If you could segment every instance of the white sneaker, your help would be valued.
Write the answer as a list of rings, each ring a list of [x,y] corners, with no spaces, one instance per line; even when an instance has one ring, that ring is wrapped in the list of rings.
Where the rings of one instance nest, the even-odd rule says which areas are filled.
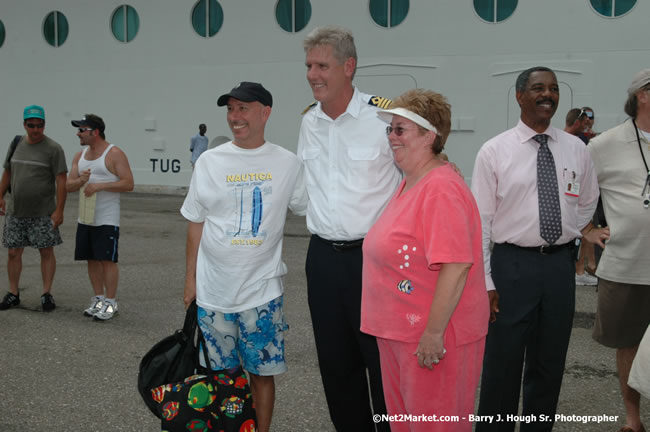
[[[103,321],[109,320],[115,316],[118,311],[117,303],[110,302],[104,301],[102,307],[100,311],[94,314],[93,319]]]
[[[577,285],[590,286],[594,286],[598,284],[598,280],[596,277],[592,276],[585,272],[581,275],[576,274],[575,280]]]
[[[101,310],[103,303],[103,299],[98,297],[94,297],[92,298],[90,306],[86,309],[84,311],[84,315],[87,316],[91,317],[93,316]]]

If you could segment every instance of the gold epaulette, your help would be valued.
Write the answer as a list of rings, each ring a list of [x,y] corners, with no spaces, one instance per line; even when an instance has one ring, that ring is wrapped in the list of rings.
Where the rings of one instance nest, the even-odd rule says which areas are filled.
[[[301,115],[303,115],[307,113],[310,109],[317,105],[317,101],[314,102],[306,107],[302,112]]]
[[[367,104],[371,105],[376,106],[379,108],[384,109],[388,109],[392,103],[392,100],[390,99],[378,96],[372,96]]]

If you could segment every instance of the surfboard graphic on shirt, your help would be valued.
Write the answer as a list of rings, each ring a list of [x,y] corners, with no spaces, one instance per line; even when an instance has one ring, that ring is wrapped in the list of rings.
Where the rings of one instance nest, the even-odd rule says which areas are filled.
[[[257,237],[259,227],[261,223],[263,206],[262,199],[262,194],[260,189],[257,185],[253,190],[251,220],[251,230],[253,237]]]
[[[241,232],[241,228],[243,217],[243,188],[241,188],[240,195],[239,204],[239,208],[240,210],[237,218],[237,213],[236,215],[236,224],[238,228],[237,232],[235,232],[234,236],[238,236]]]
[[[232,221],[226,230],[231,239],[231,246],[260,246],[264,241],[267,235],[263,225],[263,217],[272,205],[272,173],[262,173],[230,174],[226,176],[226,183],[234,205],[228,206],[232,214]]]

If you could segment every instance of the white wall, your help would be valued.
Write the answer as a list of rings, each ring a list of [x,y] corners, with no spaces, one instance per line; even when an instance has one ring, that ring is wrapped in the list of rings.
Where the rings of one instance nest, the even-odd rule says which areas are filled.
[[[223,27],[214,38],[200,38],[191,27],[190,16],[195,0],[1,0],[0,17],[7,31],[5,43],[0,49],[0,152],[3,156],[12,137],[22,131],[22,108],[32,103],[45,106],[47,122],[46,133],[63,145],[70,163],[79,143],[69,122],[90,111],[105,118],[107,139],[123,148],[130,158],[137,185],[186,185],[191,177],[189,140],[201,122],[208,124],[208,137],[231,134],[225,122],[225,109],[216,107],[216,99],[241,80],[261,81],[274,95],[274,109],[267,128],[267,139],[295,151],[301,111],[313,100],[306,82],[302,39],[315,26],[329,24],[345,26],[354,32],[359,56],[358,85],[364,92],[393,97],[414,86],[430,88],[447,95],[452,105],[455,126],[445,150],[469,178],[477,150],[484,141],[512,125],[519,115],[512,88],[519,71],[538,64],[553,68],[562,84],[561,102],[553,124],[563,128],[565,113],[572,107],[590,105],[596,112],[596,130],[604,130],[625,118],[622,109],[627,85],[636,71],[649,66],[647,40],[643,33],[650,8],[647,1],[640,1],[624,18],[606,19],[593,12],[588,0],[522,0],[509,20],[496,24],[482,22],[474,12],[472,0],[411,0],[408,17],[397,27],[387,30],[375,24],[370,17],[367,0],[312,0],[312,17],[307,28],[296,34],[285,33],[275,21],[275,0],[219,0],[225,15]],[[136,40],[124,45],[113,38],[109,22],[113,10],[126,1],[138,11],[141,25]],[[58,48],[48,46],[41,33],[44,16],[56,9],[66,14],[70,29],[67,41]],[[177,166],[169,161],[180,160],[180,172],[160,172],[161,159],[163,168]]]

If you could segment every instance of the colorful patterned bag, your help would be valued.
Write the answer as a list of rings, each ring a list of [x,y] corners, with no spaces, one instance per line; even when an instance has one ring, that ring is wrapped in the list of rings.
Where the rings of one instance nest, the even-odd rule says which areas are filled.
[[[241,366],[232,370],[216,371],[203,375],[193,375],[178,383],[168,384],[156,388],[151,391],[153,400],[157,403],[161,421],[161,430],[168,432],[192,431],[205,432],[211,431],[238,432],[254,432],[256,428],[256,419],[252,396],[246,375]]]
[[[152,347],[142,360],[138,377],[138,389],[146,405],[161,421],[162,431],[173,432],[199,431],[232,432],[254,432],[256,428],[256,416],[248,380],[242,367],[228,370],[212,371],[200,365],[199,355],[204,355],[204,364],[209,365],[209,358],[202,334],[197,322],[197,305],[193,301],[186,313],[183,329],[165,338]]]

